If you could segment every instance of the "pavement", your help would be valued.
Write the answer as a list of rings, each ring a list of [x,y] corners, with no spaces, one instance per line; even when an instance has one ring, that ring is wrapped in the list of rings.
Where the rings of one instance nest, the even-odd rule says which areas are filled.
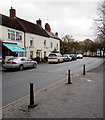
[[[36,107],[32,108],[28,108],[29,103],[30,105],[30,100],[29,95],[28,95],[9,104],[3,107],[2,112],[2,118],[103,118],[103,67],[105,64],[103,65],[103,64],[89,71],[86,71],[86,75],[79,74],[71,75],[71,78],[72,84],[67,84],[67,78],[58,81],[45,87],[38,90],[34,92],[35,98],[35,103]],[[34,87],[35,89],[35,84]]]

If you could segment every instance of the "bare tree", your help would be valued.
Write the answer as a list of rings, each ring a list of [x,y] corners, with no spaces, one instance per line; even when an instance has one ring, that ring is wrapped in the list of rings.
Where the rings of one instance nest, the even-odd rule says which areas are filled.
[[[99,4],[98,11],[99,15],[97,16],[100,17],[96,20],[95,21],[97,25],[97,40],[99,43],[99,47],[100,51],[103,50],[104,53],[105,51],[105,1],[104,1]],[[103,55],[104,55],[104,54],[103,53]],[[100,53],[101,53],[101,52],[100,52]]]

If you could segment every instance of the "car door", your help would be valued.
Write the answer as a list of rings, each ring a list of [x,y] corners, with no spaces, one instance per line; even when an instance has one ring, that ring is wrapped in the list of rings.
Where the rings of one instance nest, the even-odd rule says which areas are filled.
[[[21,58],[21,65],[22,63],[25,68],[28,67],[28,63],[26,58]]]
[[[31,59],[27,59],[28,67],[32,67],[33,65],[33,63]]]

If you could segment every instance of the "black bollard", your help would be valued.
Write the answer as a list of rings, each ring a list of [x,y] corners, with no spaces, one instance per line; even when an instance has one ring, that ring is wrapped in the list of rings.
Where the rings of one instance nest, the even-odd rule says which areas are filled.
[[[83,75],[85,75],[86,74],[85,69],[85,65],[83,65]]]
[[[68,70],[68,84],[72,84],[70,74],[70,70]]]
[[[30,105],[27,107],[33,108],[31,107],[35,107],[34,100],[34,94],[33,83],[30,83]]]

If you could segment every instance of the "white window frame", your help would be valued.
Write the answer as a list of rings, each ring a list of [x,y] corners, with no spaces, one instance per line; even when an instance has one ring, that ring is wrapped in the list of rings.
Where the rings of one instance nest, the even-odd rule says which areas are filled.
[[[8,29],[8,38],[9,40],[18,41],[22,41],[22,32],[18,32],[13,30]]]
[[[46,42],[48,41],[44,40],[44,45],[46,48]]]
[[[30,37],[30,46],[33,46],[34,38],[32,37]]]
[[[51,41],[50,46],[51,50],[53,47],[53,43]]]

